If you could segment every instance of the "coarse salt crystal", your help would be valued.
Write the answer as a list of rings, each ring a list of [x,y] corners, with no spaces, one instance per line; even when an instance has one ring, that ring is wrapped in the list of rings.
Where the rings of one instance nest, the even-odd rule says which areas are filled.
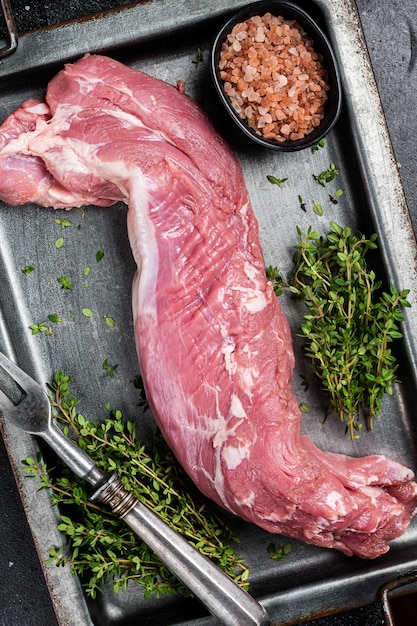
[[[258,27],[257,30],[255,37],[255,41],[258,42],[264,42],[265,40],[265,33],[262,27]]]
[[[288,81],[287,77],[285,75],[281,74],[279,75],[278,76],[276,82],[280,87],[283,87],[287,85]]]

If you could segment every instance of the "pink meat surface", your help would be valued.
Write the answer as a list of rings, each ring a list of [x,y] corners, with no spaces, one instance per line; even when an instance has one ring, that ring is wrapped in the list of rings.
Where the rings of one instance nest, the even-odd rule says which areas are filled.
[[[382,455],[357,459],[321,451],[305,436],[300,435],[300,410],[290,387],[294,361],[289,326],[266,277],[257,224],[239,164],[196,104],[174,87],[103,56],[87,56],[59,73],[49,84],[45,102],[27,101],[0,126],[0,197],[11,205],[33,202],[61,209],[88,203],[106,206],[122,199],[128,204],[128,233],[138,268],[133,287],[133,305],[137,350],[147,394],[158,426],[179,460],[201,491],[222,507],[267,530],[370,559],[388,551],[387,542],[403,534],[416,510],[417,490],[412,471]]]

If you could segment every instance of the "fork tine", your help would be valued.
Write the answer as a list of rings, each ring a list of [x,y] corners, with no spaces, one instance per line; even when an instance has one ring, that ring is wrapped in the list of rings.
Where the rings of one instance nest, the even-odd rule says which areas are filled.
[[[25,430],[32,430],[32,424],[23,426],[23,413],[25,416],[25,422],[29,419],[26,415],[29,411],[33,411],[34,406],[38,406],[45,402],[46,395],[42,387],[32,378],[22,370],[13,362],[0,352],[0,409],[4,417],[17,421],[19,426]]]
[[[23,391],[28,392],[31,390],[35,391],[39,391],[40,385],[36,381],[21,369],[13,362],[0,352],[0,367],[20,386]]]
[[[43,387],[0,352],[0,407],[4,417],[22,430],[32,434],[37,434],[45,437],[45,433],[49,430],[51,415],[50,403],[46,392]]]
[[[0,389],[0,414],[3,414],[4,412],[8,412],[12,411],[15,407],[15,405],[11,401],[7,395]]]

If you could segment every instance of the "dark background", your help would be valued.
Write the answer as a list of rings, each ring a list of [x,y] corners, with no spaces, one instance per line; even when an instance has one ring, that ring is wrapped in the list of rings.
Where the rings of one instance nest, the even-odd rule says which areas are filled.
[[[417,101],[417,37],[417,17],[415,0],[356,0],[391,137],[414,226],[417,229],[417,186],[415,162],[415,144],[417,136],[417,124],[415,112]],[[58,626],[43,576],[1,437],[0,438],[0,626]],[[14,0],[11,4],[17,27],[20,33],[125,4],[116,0],[73,0],[65,2],[61,0]],[[384,623],[382,607],[380,603],[345,613],[311,622],[309,626],[376,626]],[[411,626],[413,619],[410,613],[406,622],[399,622]]]

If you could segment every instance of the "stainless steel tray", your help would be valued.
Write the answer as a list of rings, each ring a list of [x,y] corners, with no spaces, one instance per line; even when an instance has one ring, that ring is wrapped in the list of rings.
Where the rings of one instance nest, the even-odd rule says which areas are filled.
[[[344,95],[342,116],[321,150],[279,155],[250,145],[231,129],[211,86],[208,69],[208,49],[216,28],[232,9],[247,4],[238,0],[218,0],[213,7],[196,0],[155,0],[89,18],[20,36],[17,51],[0,62],[0,120],[19,105],[23,99],[43,94],[48,79],[66,63],[88,51],[108,54],[167,81],[185,80],[187,92],[200,102],[229,141],[242,164],[260,228],[266,261],[286,272],[290,269],[296,225],[326,231],[330,220],[355,226],[367,233],[378,231],[381,245],[380,272],[401,288],[412,288],[404,329],[405,338],[397,347],[401,362],[401,383],[387,400],[373,432],[351,443],[335,420],[320,425],[323,408],[312,390],[308,396],[300,385],[299,373],[307,373],[296,335],[300,317],[289,300],[282,301],[294,332],[297,368],[294,378],[294,392],[311,407],[302,427],[322,448],[361,456],[371,452],[386,453],[417,470],[417,428],[413,415],[417,397],[417,300],[414,288],[417,273],[416,243],[356,10],[353,0],[299,0],[327,29],[340,65]],[[47,381],[58,368],[74,376],[74,394],[83,398],[83,412],[89,416],[102,415],[105,402],[122,409],[127,417],[136,419],[136,393],[128,381],[138,372],[133,336],[130,300],[131,281],[135,270],[126,235],[126,207],[121,205],[108,209],[89,208],[84,219],[78,210],[65,215],[73,224],[63,232],[53,219],[64,216],[36,206],[12,208],[0,204],[0,346],[40,381]],[[272,561],[265,550],[271,541],[284,544],[286,540],[240,523],[241,549],[252,572],[252,593],[266,606],[275,624],[281,625],[369,603],[379,598],[380,590],[393,579],[417,570],[417,524],[415,520],[405,535],[393,543],[389,553],[371,562],[292,541],[292,552],[285,561]],[[215,623],[196,602],[181,599],[145,600],[136,585],[115,596],[108,588],[98,601],[87,601],[77,580],[66,569],[44,564],[44,571],[61,626],[125,626],[139,619],[143,624],[209,626]],[[38,492],[36,482],[21,478],[20,460],[37,452],[37,441],[3,424],[3,432],[41,562],[46,561],[51,544],[62,545],[62,538],[56,530],[56,511],[51,509],[47,492]],[[311,176],[327,168],[334,161],[341,171],[333,189],[344,188],[344,194],[336,206],[328,200],[329,189],[319,187]],[[31,335],[29,324],[43,320],[50,313],[58,313],[63,319],[50,337]],[[56,277],[69,274],[78,284],[72,293],[61,290]],[[114,379],[104,377],[101,363],[107,358],[120,365]],[[139,420],[140,430],[145,436],[154,430],[151,416]],[[268,174],[289,178],[281,189],[266,180]],[[323,203],[324,213],[321,218],[312,211],[312,200]],[[198,65],[191,62],[198,47],[203,49],[204,61]],[[116,329],[107,328],[103,321],[104,314],[116,319]],[[26,278],[20,269],[30,262],[37,269]],[[87,305],[95,312],[92,319],[84,318],[79,311]],[[84,286],[82,267],[90,265],[89,287]],[[97,265],[94,252],[103,247],[105,258]],[[62,234],[66,241],[59,251],[53,244]],[[300,209],[298,194],[308,203],[306,213]]]

